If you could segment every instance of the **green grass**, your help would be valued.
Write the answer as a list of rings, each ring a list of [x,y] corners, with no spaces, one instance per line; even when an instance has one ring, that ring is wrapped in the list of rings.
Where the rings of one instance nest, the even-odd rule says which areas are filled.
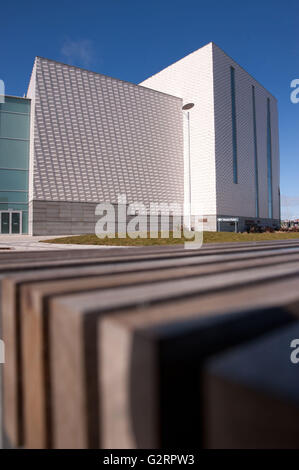
[[[45,243],[74,244],[91,245],[124,246],[141,246],[164,245],[172,245],[181,244],[189,240],[180,238],[173,238],[171,231],[170,236],[167,238],[143,238],[132,239],[128,237],[124,238],[111,238],[99,239],[96,235],[92,234],[74,236],[45,240],[41,241]],[[242,233],[218,232],[204,232],[204,243],[213,243],[261,241],[272,240],[278,240],[299,239],[299,233],[294,232],[288,233],[281,232],[269,233],[258,233],[254,234]]]

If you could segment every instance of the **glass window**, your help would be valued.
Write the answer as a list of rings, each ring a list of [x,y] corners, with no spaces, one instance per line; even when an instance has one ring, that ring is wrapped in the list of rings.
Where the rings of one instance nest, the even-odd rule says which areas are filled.
[[[24,234],[28,233],[28,213],[27,211],[23,211],[22,214],[22,233]]]
[[[29,139],[29,115],[14,114],[6,113],[0,113],[0,137],[16,138],[21,139]]]
[[[0,168],[15,168],[28,169],[29,153],[29,142],[20,140],[0,139]]]
[[[19,113],[25,113],[29,114],[30,110],[30,100],[21,99],[10,97],[5,97],[5,103],[0,103],[0,111],[14,112]]]
[[[21,218],[20,217],[21,214],[17,212],[12,212],[11,215],[11,233],[16,234],[20,233]]]
[[[7,211],[7,213],[0,213],[1,223],[1,234],[9,234],[10,230],[10,215]]]
[[[13,190],[28,190],[28,173],[27,171],[17,170],[0,170],[0,187],[2,191]]]
[[[0,232],[3,234],[9,234],[11,230],[13,233],[19,233],[20,227],[20,215],[22,218],[22,233],[24,234],[28,233],[28,213],[27,209],[24,211],[20,208],[21,214],[17,213],[13,213],[13,211],[1,212],[0,223]],[[0,212],[7,209],[0,208]],[[17,224],[12,224],[17,221]],[[14,210],[18,210],[17,208]]]
[[[28,201],[28,192],[16,191],[10,191],[6,192],[4,191],[0,191],[0,203],[8,202],[27,203]]]
[[[27,211],[28,209],[28,204],[24,203],[25,204],[10,203],[12,202],[5,203],[1,203],[0,201],[0,211],[13,210],[23,211],[23,210]]]

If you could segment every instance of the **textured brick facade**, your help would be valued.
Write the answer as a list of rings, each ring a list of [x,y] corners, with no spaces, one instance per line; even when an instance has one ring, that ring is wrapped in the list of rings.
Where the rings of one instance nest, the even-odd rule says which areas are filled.
[[[150,203],[178,203],[181,207],[189,201],[189,149],[191,158],[191,203],[193,218],[204,215],[204,230],[217,230],[217,217],[238,217],[240,231],[251,221],[267,225],[278,225],[280,217],[278,116],[276,99],[252,77],[217,46],[210,43],[137,85],[42,58],[36,58],[27,95],[32,99],[30,156],[29,213],[29,225],[32,233],[78,233],[94,231],[95,216],[91,213],[99,202],[116,203],[118,195],[126,194],[128,203],[140,201],[149,209]],[[272,181],[273,215],[269,210],[269,145],[267,128],[268,102],[271,116]],[[194,106],[188,113],[182,111],[182,105],[193,102]],[[253,86],[255,95],[256,139],[254,133]],[[234,108],[232,104],[232,69],[234,77]],[[259,212],[257,213],[257,186]]]
[[[78,68],[41,58],[36,58],[28,93],[33,101],[31,166],[33,175],[30,196],[31,201],[50,201],[92,203],[107,202],[116,203],[118,194],[126,194],[128,203],[139,200],[148,207],[151,202],[162,203],[178,203],[183,205],[183,189],[184,167],[183,154],[182,99]],[[40,233],[39,228],[34,229],[35,219],[34,213],[31,209],[30,218],[33,233]]]

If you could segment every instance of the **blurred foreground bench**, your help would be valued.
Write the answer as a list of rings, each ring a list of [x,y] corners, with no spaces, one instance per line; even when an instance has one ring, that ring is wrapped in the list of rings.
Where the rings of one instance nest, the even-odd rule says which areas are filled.
[[[204,246],[201,250],[185,250],[179,247],[9,253],[0,253],[1,303],[1,336],[6,346],[6,363],[2,366],[4,397],[3,401],[4,431],[13,447],[42,448],[273,448],[299,448],[299,407],[298,403],[299,365],[291,362],[291,341],[299,337],[299,241]]]

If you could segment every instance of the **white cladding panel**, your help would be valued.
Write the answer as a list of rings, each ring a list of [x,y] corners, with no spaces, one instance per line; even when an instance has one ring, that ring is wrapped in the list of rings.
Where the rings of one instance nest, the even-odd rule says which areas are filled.
[[[277,100],[270,100],[271,114],[271,120],[272,142],[272,170],[273,192],[273,218],[280,219],[281,214],[280,213],[280,161],[279,138],[279,124],[278,111]]]
[[[30,133],[29,156],[29,186],[28,199],[30,202],[33,198],[34,189],[33,191],[34,171],[34,141],[35,119],[35,98],[36,76],[36,62],[35,60],[31,76],[30,81],[27,93],[27,97],[31,99],[30,127]],[[29,204],[28,219],[28,233],[32,235],[32,223],[33,217],[32,206],[33,205]]]
[[[257,143],[259,186],[259,218],[268,218],[267,147],[267,99],[270,98],[271,116],[272,146],[272,162],[273,218],[279,218],[278,188],[279,184],[279,162],[277,100],[243,69],[218,47],[213,44],[214,80],[215,114],[216,160],[217,213],[234,216],[256,217],[255,202],[256,195],[255,184],[255,167],[252,86],[255,87]],[[233,177],[232,113],[231,90],[231,67],[235,68],[235,92],[236,108],[237,142],[238,184],[234,184]]]
[[[41,58],[37,58],[31,86],[29,90],[35,99],[34,132],[34,177],[32,198],[38,200],[96,202],[106,201],[116,203],[118,194],[127,194],[127,202],[139,201],[149,206],[150,202],[183,203],[183,179],[184,170],[183,149],[182,100],[176,97],[157,92],[143,87],[71,66]]]
[[[279,201],[278,197],[279,179],[279,152],[277,103],[275,98],[243,69],[218,47],[212,43],[187,56],[146,80],[141,85],[182,97],[184,103],[193,102],[196,106],[190,111],[191,127],[192,191],[192,206],[202,205],[204,214],[250,217],[256,217],[256,197],[252,86],[255,86],[258,167],[259,193],[259,218],[268,218],[267,145],[267,98],[270,99],[271,113],[272,153],[273,218],[279,219]],[[232,102],[230,66],[235,67],[235,86],[237,141],[238,183],[234,185],[233,176]],[[186,124],[184,128],[185,170],[185,201],[188,197],[188,135]]]
[[[216,214],[215,154],[214,110],[213,97],[213,74],[212,51],[212,42],[204,47],[192,53],[153,76],[142,82],[141,85],[183,98],[183,104],[194,103],[195,107],[190,110],[191,165],[192,213]],[[185,201],[188,200],[188,134],[187,119],[185,119],[184,131],[185,177]]]

